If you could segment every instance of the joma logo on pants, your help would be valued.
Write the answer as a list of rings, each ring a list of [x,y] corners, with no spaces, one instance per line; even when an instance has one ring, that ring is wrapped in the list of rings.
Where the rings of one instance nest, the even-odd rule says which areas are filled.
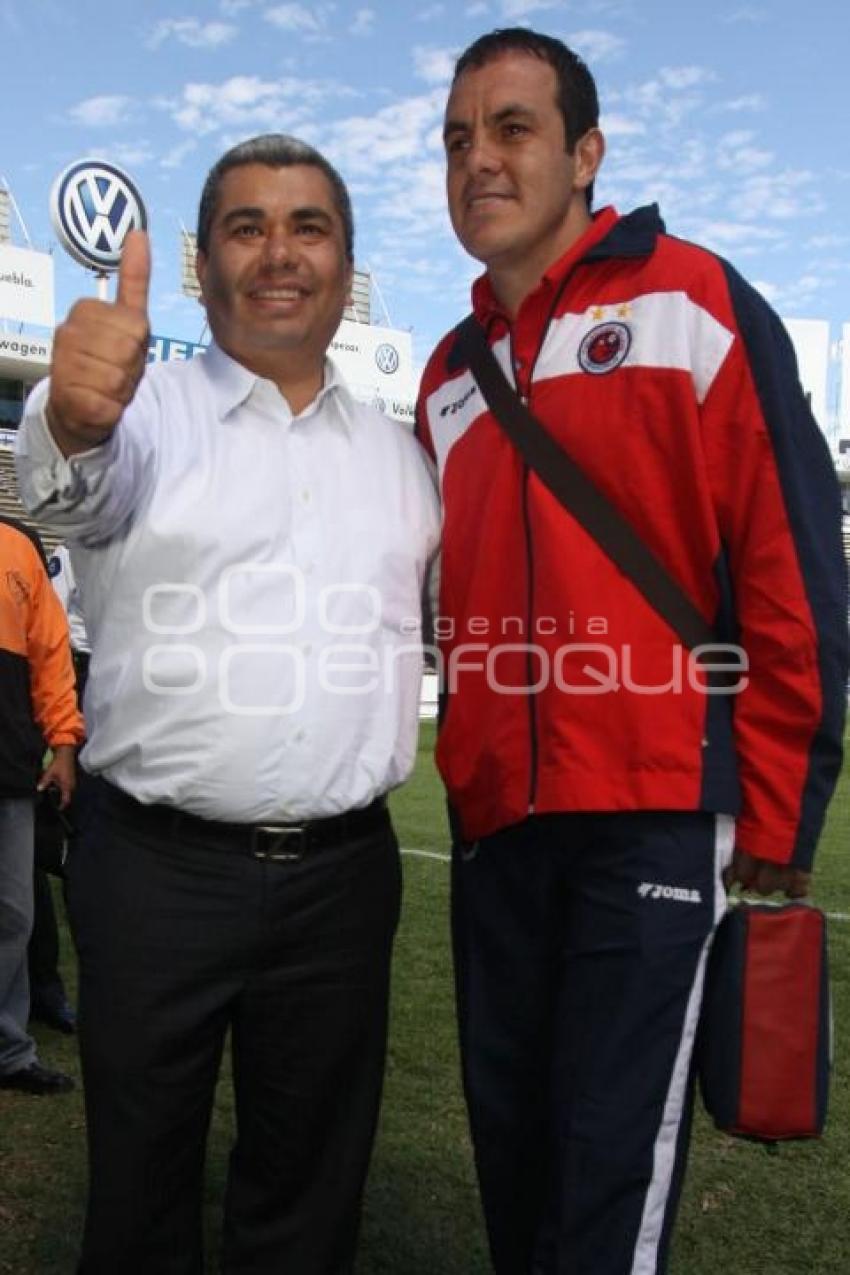
[[[643,882],[637,888],[638,894],[643,898],[671,900],[679,902],[698,904],[702,902],[702,896],[699,890],[690,888]]]

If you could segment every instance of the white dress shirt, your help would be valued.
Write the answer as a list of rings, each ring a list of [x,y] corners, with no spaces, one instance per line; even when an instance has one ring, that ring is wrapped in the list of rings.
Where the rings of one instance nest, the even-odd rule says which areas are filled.
[[[108,443],[65,460],[45,423],[46,381],[31,394],[18,439],[19,486],[26,507],[69,539],[92,650],[85,711],[89,735],[82,762],[142,802],[163,802],[209,819],[255,822],[298,821],[362,807],[407,777],[415,755],[421,663],[421,599],[426,569],[438,542],[439,514],[434,482],[420,448],[404,426],[355,401],[332,362],[326,361],[324,388],[296,418],[273,382],[258,377],[213,346],[202,358],[153,365]]]

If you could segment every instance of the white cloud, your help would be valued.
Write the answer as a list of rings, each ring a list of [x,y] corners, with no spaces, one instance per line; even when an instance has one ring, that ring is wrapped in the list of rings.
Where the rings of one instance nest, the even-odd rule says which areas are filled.
[[[637,135],[642,135],[646,133],[646,128],[644,124],[633,116],[614,113],[605,113],[600,116],[600,127],[607,138]]]
[[[774,153],[753,147],[743,147],[732,153],[725,155],[719,155],[717,161],[719,168],[726,171],[734,171],[739,175],[744,172],[752,172],[765,169],[774,161]]]
[[[154,157],[153,147],[145,140],[134,143],[128,141],[110,146],[110,153],[115,162],[122,166],[131,170],[149,163]]]
[[[766,168],[774,161],[773,152],[760,149],[753,145],[753,133],[747,130],[736,130],[720,137],[716,145],[717,155],[716,162],[719,169],[726,171],[734,171],[739,174]]]
[[[555,8],[559,0],[501,0],[501,17],[507,20],[520,21],[533,12]]]
[[[360,8],[356,12],[349,28],[350,33],[356,36],[364,36],[372,33],[377,15],[375,10],[370,8]]]
[[[779,286],[768,281],[755,279],[751,281],[752,285],[771,305],[775,305],[780,291]]]
[[[666,133],[679,129],[685,119],[699,107],[704,107],[704,98],[700,88],[715,78],[713,73],[705,68],[687,67],[666,67],[659,71],[656,77],[608,94],[608,101],[617,106],[621,114],[636,115],[649,121],[656,132],[662,130]]]
[[[716,77],[712,71],[706,68],[690,65],[692,66],[668,67],[662,68],[659,74],[659,78],[665,87],[678,91],[713,81]]]
[[[749,144],[753,139],[754,135],[751,130],[740,129],[731,131],[720,137],[718,144],[720,147],[733,148],[739,148]]]
[[[428,94],[395,102],[370,116],[354,116],[335,121],[322,131],[322,146],[347,177],[367,176],[374,183],[386,179],[405,201],[415,201],[419,194],[418,189],[409,187],[397,167],[400,163],[417,161],[429,151],[427,139],[442,118],[445,94],[438,89]],[[442,160],[438,165],[442,180]]]
[[[448,229],[448,215],[446,207],[444,166],[442,162],[427,161],[401,166],[400,173],[402,180],[389,186],[379,202],[378,211],[380,217],[407,224],[427,235],[436,225],[441,229]]]
[[[474,3],[468,5],[464,12],[467,17],[478,17],[488,13],[489,9],[485,0],[474,0]]]
[[[742,6],[742,7],[730,13],[721,16],[721,21],[728,24],[736,24],[740,23],[759,24],[767,20],[769,15],[767,10],[753,6]]]
[[[184,19],[164,19],[157,24],[147,41],[148,46],[155,49],[168,39],[172,38],[189,47],[201,49],[216,49],[230,42],[238,33],[238,28],[231,24],[214,21],[203,24],[193,17]]]
[[[192,153],[197,147],[197,141],[193,138],[189,138],[173,147],[160,158],[160,167],[166,169],[177,169],[183,164],[188,155]]]
[[[767,105],[766,100],[762,94],[756,93],[750,93],[739,97],[716,103],[712,109],[719,112],[762,111]]]
[[[842,247],[850,243],[850,236],[836,233],[829,233],[827,234],[817,235],[810,237],[806,244],[806,248],[818,249],[838,247]]]
[[[183,130],[201,135],[225,129],[263,131],[293,131],[309,119],[319,104],[334,96],[345,95],[345,90],[329,83],[285,77],[274,81],[266,81],[254,76],[236,76],[219,83],[190,83],[184,86],[181,97],[175,101],[160,101],[158,105],[170,113],[175,123]]]
[[[416,20],[420,22],[429,22],[443,17],[445,13],[445,5],[442,3],[434,3],[419,10],[416,16]]]
[[[786,170],[776,173],[749,177],[737,187],[735,197],[736,210],[742,218],[785,220],[822,211],[824,206],[821,198],[814,187],[815,175],[807,171]]]
[[[333,6],[320,4],[311,9],[299,3],[285,3],[266,10],[263,14],[264,20],[283,30],[299,34],[311,39],[321,39],[326,37],[327,21]]]
[[[453,50],[423,46],[414,46],[413,51],[414,71],[417,77],[429,84],[448,84],[451,80],[457,54]]]
[[[708,246],[722,248],[774,244],[782,238],[781,233],[775,229],[738,221],[715,221],[700,222],[697,232],[698,240]]]
[[[605,31],[589,29],[572,33],[567,38],[567,43],[579,53],[586,62],[593,65],[618,57],[626,46],[624,40],[620,37]]]
[[[69,110],[69,114],[74,122],[89,127],[108,127],[121,125],[128,119],[132,102],[128,97],[120,95],[102,95],[83,100]]]
[[[785,315],[810,307],[812,300],[822,294],[833,283],[831,279],[815,274],[806,274],[793,281],[779,284],[765,280],[754,281],[753,285],[765,298],[773,306]]]
[[[808,264],[810,269],[817,269],[828,276],[825,282],[835,285],[837,281],[836,276],[840,273],[850,274],[850,256],[844,257],[837,256],[833,257],[818,257]],[[846,290],[846,284],[841,282],[842,291]]]

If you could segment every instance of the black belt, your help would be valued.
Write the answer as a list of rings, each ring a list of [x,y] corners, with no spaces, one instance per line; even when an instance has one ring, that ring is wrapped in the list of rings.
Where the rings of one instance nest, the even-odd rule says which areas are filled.
[[[143,804],[105,780],[101,780],[107,811],[110,807],[132,819],[135,825],[173,837],[189,837],[230,850],[247,854],[256,859],[279,862],[300,860],[307,852],[340,844],[364,835],[387,823],[388,815],[385,796],[378,797],[366,807],[315,820],[281,824],[251,824],[208,820],[163,804]]]

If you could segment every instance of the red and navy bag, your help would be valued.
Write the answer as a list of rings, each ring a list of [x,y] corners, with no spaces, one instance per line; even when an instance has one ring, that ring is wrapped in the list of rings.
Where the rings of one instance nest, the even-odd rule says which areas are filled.
[[[831,1014],[826,945],[826,918],[821,910],[800,902],[776,906],[741,902],[727,911],[716,933],[709,959],[697,1048],[697,1067],[704,1105],[718,1128],[728,1133],[766,1141],[819,1137],[823,1131],[826,1115],[831,1054]]]

